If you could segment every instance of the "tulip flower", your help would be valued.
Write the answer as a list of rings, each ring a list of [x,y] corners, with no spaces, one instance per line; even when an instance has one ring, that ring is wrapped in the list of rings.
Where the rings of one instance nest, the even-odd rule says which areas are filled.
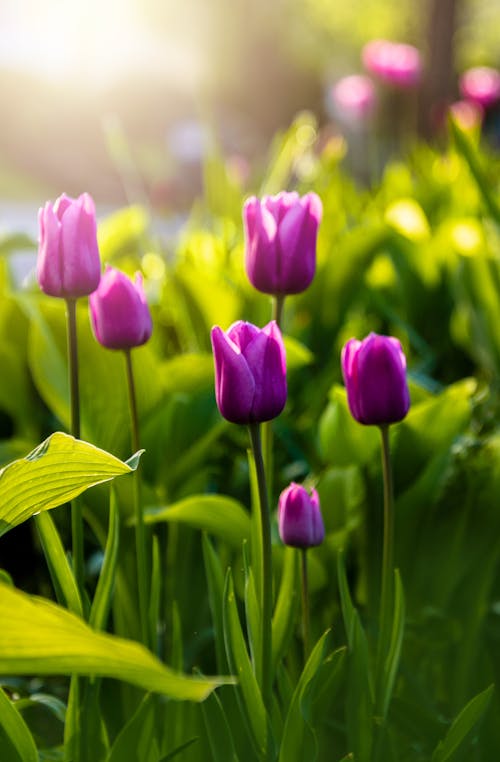
[[[348,403],[352,416],[361,424],[382,426],[400,421],[407,415],[410,402],[406,376],[406,360],[399,341],[395,338],[372,333],[362,341],[352,339],[343,347],[341,359],[342,371],[347,391]]]
[[[255,197],[249,198],[244,205],[243,216],[245,235],[245,258],[246,270],[249,280],[256,289],[264,293],[282,296],[299,293],[307,289],[313,279],[315,273],[317,232],[322,215],[322,205],[318,196],[311,192],[302,197],[295,192],[282,192],[275,196],[265,196],[261,201]]]
[[[39,210],[39,224],[40,234],[37,273],[39,285],[43,292],[51,296],[72,299],[90,294],[97,288],[101,274],[101,266],[97,241],[95,207],[90,194],[84,193],[76,199],[70,198],[64,194],[59,197],[54,204],[47,202],[43,208]]]
[[[366,76],[353,74],[342,78],[334,85],[331,91],[331,96],[335,114],[343,121],[353,123],[364,122],[372,116],[376,105],[376,96],[374,84],[371,79]]]
[[[273,320],[261,330],[249,322],[237,321],[225,333],[218,325],[212,329],[211,338],[215,363],[215,384],[217,404],[222,416],[233,423],[246,424],[259,423],[270,420],[279,415],[285,405],[287,392],[285,350],[280,330]]]
[[[382,82],[403,89],[412,88],[419,84],[421,78],[422,66],[420,54],[417,48],[411,45],[402,43],[397,43],[387,40],[377,39],[371,41],[364,46],[362,53],[362,59],[366,70]]]
[[[131,281],[125,274],[114,268],[107,266],[96,291],[90,296],[89,303],[92,327],[96,338],[101,345],[110,349],[128,349],[142,345],[150,338],[152,331],[152,322],[142,283],[142,275],[136,272],[135,281]]]
[[[474,67],[464,72],[460,79],[460,90],[463,97],[480,107],[486,110],[500,100],[500,72],[494,68],[488,67]]]
[[[282,542],[287,545],[300,548],[306,548],[320,545],[324,539],[325,531],[320,508],[319,498],[316,490],[312,489],[310,494],[304,487],[292,482],[280,495],[278,506],[278,522],[279,532]]]

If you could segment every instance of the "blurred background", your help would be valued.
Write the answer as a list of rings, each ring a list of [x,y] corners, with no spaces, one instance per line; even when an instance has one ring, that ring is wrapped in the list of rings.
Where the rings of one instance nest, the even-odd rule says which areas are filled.
[[[341,129],[328,103],[330,88],[341,76],[362,71],[360,51],[371,38],[386,38],[416,44],[422,55],[424,71],[418,94],[418,131],[427,138],[434,134],[442,108],[458,98],[458,74],[469,66],[500,66],[500,0],[351,0],[347,4],[325,0],[254,0],[251,4],[236,0],[91,0],[2,0],[0,7],[0,86],[2,109],[0,132],[0,196],[3,219],[16,213],[20,201],[43,201],[65,192],[74,196],[87,189],[99,204],[119,205],[131,201],[145,202],[163,211],[188,209],[201,186],[200,162],[216,141],[243,184],[250,169],[264,164],[272,135],[288,126],[298,111],[311,110],[320,128],[335,134]]]

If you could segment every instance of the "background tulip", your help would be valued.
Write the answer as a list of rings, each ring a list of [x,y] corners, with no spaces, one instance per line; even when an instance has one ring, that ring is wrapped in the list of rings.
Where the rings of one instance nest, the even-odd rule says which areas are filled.
[[[412,88],[419,84],[421,78],[422,66],[420,54],[417,48],[409,44],[392,42],[387,40],[378,39],[371,41],[364,46],[362,53],[362,59],[366,70],[384,83],[401,88]]]
[[[280,330],[273,320],[261,330],[249,322],[237,321],[225,332],[217,325],[212,329],[211,338],[215,363],[215,385],[217,405],[223,417],[232,422],[241,424],[258,423],[273,419],[280,414],[285,404],[287,395],[285,350]]]
[[[385,425],[402,420],[407,414],[410,402],[406,376],[406,360],[399,341],[395,338],[372,333],[362,341],[352,339],[343,347],[341,359],[342,371],[347,391],[348,402],[351,413],[358,422],[369,425]]]
[[[152,322],[150,313],[143,289],[141,273],[136,273],[135,281],[131,281],[125,274],[114,268],[108,266],[102,277],[98,288],[90,297],[89,302],[92,326],[96,338],[101,345],[110,349],[128,349],[144,344],[152,334]]]
[[[324,538],[325,532],[317,490],[312,489],[310,494],[304,487],[292,482],[280,495],[278,507],[278,519],[279,533],[283,543],[294,547],[307,548],[321,544]]]
[[[85,193],[74,199],[62,194],[53,205],[48,201],[39,212],[39,249],[37,265],[37,276],[40,287],[44,293],[52,296],[72,299],[92,293],[98,286],[101,274],[101,266],[97,242],[95,208],[94,203],[89,194]]]
[[[490,107],[500,100],[500,71],[490,67],[474,67],[464,72],[460,79],[460,90],[463,97],[480,107],[486,109]]]
[[[283,192],[275,196],[265,196],[261,201],[255,197],[249,198],[244,205],[243,216],[245,235],[245,258],[246,270],[249,280],[256,289],[265,293],[277,295],[295,294],[304,291],[310,284],[315,274],[317,230],[322,216],[322,204],[318,196],[311,192],[302,197],[295,192]]]

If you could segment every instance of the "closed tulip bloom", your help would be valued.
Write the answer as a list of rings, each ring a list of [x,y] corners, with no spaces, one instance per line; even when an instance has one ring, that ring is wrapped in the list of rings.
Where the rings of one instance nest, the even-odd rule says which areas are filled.
[[[385,425],[401,421],[406,415],[410,406],[409,392],[406,377],[406,360],[399,341],[393,337],[372,333],[362,341],[351,339],[343,348],[341,358],[342,371],[347,392],[348,402],[351,414],[358,422],[368,425]]]
[[[136,273],[134,282],[119,270],[108,266],[103,274],[98,289],[90,296],[89,303],[92,327],[97,341],[106,348],[125,350],[142,345],[150,338],[152,331],[152,320],[144,292],[141,273]]]
[[[376,96],[374,84],[368,76],[354,74],[342,78],[335,84],[331,91],[331,96],[335,113],[338,118],[344,121],[356,123],[365,121],[372,116],[376,105]]]
[[[321,544],[324,538],[325,530],[320,508],[319,496],[316,490],[312,489],[310,493],[302,486],[292,482],[280,495],[278,506],[278,521],[279,533],[283,543],[290,546],[301,548],[307,548]]]
[[[487,109],[500,100],[500,72],[494,68],[488,67],[473,67],[463,73],[460,79],[460,90],[464,98],[471,101],[481,108]]]
[[[243,213],[245,237],[245,262],[247,275],[253,286],[261,292],[276,295],[296,294],[306,290],[312,281],[315,273],[317,232],[322,215],[322,206],[320,198],[314,193],[309,193],[301,198],[297,192],[282,192],[275,196],[265,196],[262,200],[252,197],[245,202]]]
[[[371,41],[364,46],[362,53],[362,58],[365,69],[382,82],[403,89],[415,87],[420,82],[422,71],[421,57],[417,48],[409,44],[399,43],[381,39]]]
[[[39,211],[39,248],[37,264],[37,278],[42,291],[50,296],[72,299],[90,294],[97,288],[101,274],[101,266],[97,241],[95,207],[90,194],[84,193],[76,199],[70,198],[64,194],[59,197],[54,204],[48,202]]]
[[[284,408],[287,394],[285,350],[280,330],[274,320],[261,329],[248,322],[237,321],[225,333],[218,325],[212,329],[211,336],[215,365],[215,388],[217,405],[222,416],[233,423],[246,424],[263,422],[277,417]]]

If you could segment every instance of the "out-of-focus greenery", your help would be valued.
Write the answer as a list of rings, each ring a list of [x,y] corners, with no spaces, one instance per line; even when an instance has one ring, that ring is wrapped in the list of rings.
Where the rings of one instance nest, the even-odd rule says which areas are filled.
[[[500,512],[500,200],[498,155],[458,128],[441,149],[417,145],[406,160],[392,161],[372,188],[358,188],[342,167],[343,144],[337,140],[320,146],[313,118],[304,113],[274,144],[267,168],[252,188],[258,195],[293,188],[320,193],[325,210],[319,236],[317,276],[307,293],[286,299],[284,317],[290,393],[285,412],[273,425],[275,446],[272,505],[291,478],[318,486],[327,532],[324,544],[310,552],[312,634],[317,646],[303,674],[293,553],[282,548],[273,525],[276,598],[282,602],[275,622],[277,691],[271,725],[278,759],[300,759],[372,761],[373,743],[384,762],[492,761],[500,754],[499,697],[488,686],[500,680]],[[270,298],[254,291],[245,277],[241,209],[245,195],[221,157],[214,154],[205,165],[205,192],[174,244],[163,245],[142,208],[121,210],[99,226],[102,259],[131,272],[142,267],[154,320],[153,340],[134,353],[141,429],[143,494],[148,525],[154,528],[158,552],[153,583],[159,615],[155,653],[169,665],[187,672],[228,674],[228,650],[247,691],[236,704],[234,686],[222,686],[204,704],[175,703],[105,679],[85,699],[89,759],[160,761],[179,748],[179,759],[195,762],[258,759],[250,744],[267,731],[252,685],[246,646],[253,638],[248,559],[250,493],[246,431],[222,421],[215,405],[209,331],[216,322],[224,328],[240,318],[262,325],[270,319]],[[396,564],[400,571],[406,613],[401,659],[396,671],[385,736],[378,738],[369,675],[376,640],[381,544],[381,470],[377,432],[353,422],[348,412],[338,359],[344,341],[374,331],[399,336],[407,353],[412,402],[409,416],[392,430],[396,501]],[[13,285],[8,264],[18,245],[14,236],[2,244],[0,322],[2,462],[24,455],[51,431],[69,425],[64,304]],[[130,454],[123,358],[98,346],[91,335],[86,306],[79,306],[83,438],[125,460]],[[130,488],[124,480],[117,482],[113,515],[119,514],[119,550],[110,629],[119,637],[139,638]],[[10,678],[4,684],[26,703],[15,702],[40,749],[54,749],[62,743],[62,713],[68,696],[59,680]],[[88,557],[86,587],[94,591],[108,531],[109,503],[106,487],[84,493]],[[0,712],[13,738],[28,738],[18,720]],[[68,536],[65,508],[52,512],[63,537]],[[36,704],[39,690],[49,697],[44,708]],[[15,539],[15,530],[1,538],[2,548]],[[239,634],[238,610],[245,635]]]

